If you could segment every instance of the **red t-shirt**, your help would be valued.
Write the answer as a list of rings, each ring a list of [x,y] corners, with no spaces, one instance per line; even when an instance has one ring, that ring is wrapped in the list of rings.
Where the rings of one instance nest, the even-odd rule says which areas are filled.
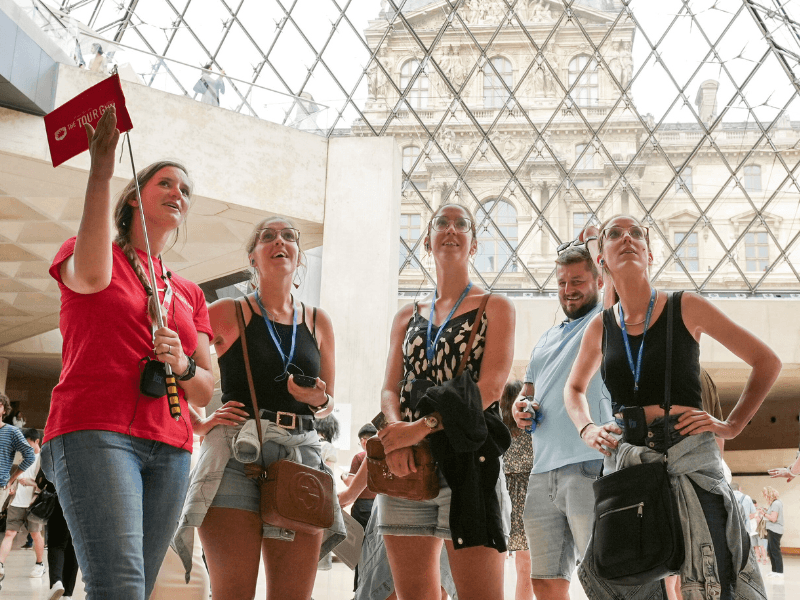
[[[178,386],[182,413],[179,422],[171,418],[166,397],[155,399],[139,393],[140,359],[146,356],[154,358],[150,321],[147,315],[147,297],[144,289],[120,247],[113,243],[112,280],[107,288],[94,294],[78,294],[64,285],[60,273],[61,264],[74,253],[76,238],[71,238],[64,243],[54,259],[49,272],[58,283],[61,293],[60,328],[63,337],[62,368],[59,382],[52,392],[51,406],[45,429],[44,442],[63,434],[83,430],[106,430],[162,442],[192,452],[192,428],[182,387]],[[174,292],[167,320],[168,327],[179,334],[185,355],[193,355],[198,343],[198,331],[213,337],[204,295],[197,285],[173,273],[170,280]],[[154,259],[154,268],[159,281],[162,273],[160,261]],[[139,257],[147,273],[146,253],[139,251]]]
[[[355,475],[366,457],[366,452],[362,451],[354,456],[351,463],[350,473]],[[373,499],[376,497],[376,493],[370,491],[368,487],[366,487],[363,492],[359,495],[357,499]]]

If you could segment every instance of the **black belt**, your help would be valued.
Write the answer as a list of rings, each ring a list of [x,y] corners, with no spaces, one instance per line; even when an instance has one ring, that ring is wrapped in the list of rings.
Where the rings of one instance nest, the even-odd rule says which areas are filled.
[[[279,427],[289,430],[304,431],[310,431],[314,430],[314,416],[300,415],[294,413],[279,411],[275,412],[264,409],[260,409],[260,417],[274,423]]]

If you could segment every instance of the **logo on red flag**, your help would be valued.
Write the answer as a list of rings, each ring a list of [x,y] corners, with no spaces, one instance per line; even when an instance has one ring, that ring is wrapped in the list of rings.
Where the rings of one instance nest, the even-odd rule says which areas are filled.
[[[121,87],[119,75],[113,75],[88,89],[45,116],[44,120],[53,166],[56,167],[73,157],[89,149],[89,144],[83,124],[88,123],[95,127],[106,109],[111,106],[115,106],[117,122],[116,127],[121,133],[132,129],[132,123],[125,104],[125,99]]]

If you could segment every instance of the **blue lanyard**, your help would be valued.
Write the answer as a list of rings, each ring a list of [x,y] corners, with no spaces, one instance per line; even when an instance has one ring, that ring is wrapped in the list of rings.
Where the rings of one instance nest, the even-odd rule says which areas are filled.
[[[277,337],[273,323],[267,316],[267,312],[262,303],[260,297],[258,289],[255,294],[256,301],[261,311],[262,317],[284,365],[284,374],[288,369],[288,367],[294,357],[297,327],[297,306],[293,304],[293,315],[292,334],[290,351],[288,357],[285,355]]]
[[[650,323],[656,295],[656,291],[654,287],[651,290],[651,296],[645,320],[641,343],[639,350],[636,367],[634,365],[624,319],[624,315],[621,300],[619,304],[619,315],[623,339],[627,355],[628,362],[634,378],[634,392],[638,392],[638,384],[641,372],[641,365],[645,340],[645,335]]]
[[[432,339],[431,337],[432,325],[435,315],[435,305],[437,294],[435,290],[434,296],[431,302],[430,318],[428,323],[426,345],[426,353],[429,367],[433,360],[435,348],[443,330],[459,306],[466,297],[472,286],[470,281],[436,333],[436,336]]]

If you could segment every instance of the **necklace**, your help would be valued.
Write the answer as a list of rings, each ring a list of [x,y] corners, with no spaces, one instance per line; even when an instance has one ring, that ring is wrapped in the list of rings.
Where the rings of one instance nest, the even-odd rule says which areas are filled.
[[[647,319],[647,316],[646,318],[638,322],[634,323],[626,323],[623,318],[623,322],[626,326],[630,327],[631,326],[635,326],[643,324]],[[658,291],[656,288],[655,297],[655,302],[657,302],[658,296]]]

